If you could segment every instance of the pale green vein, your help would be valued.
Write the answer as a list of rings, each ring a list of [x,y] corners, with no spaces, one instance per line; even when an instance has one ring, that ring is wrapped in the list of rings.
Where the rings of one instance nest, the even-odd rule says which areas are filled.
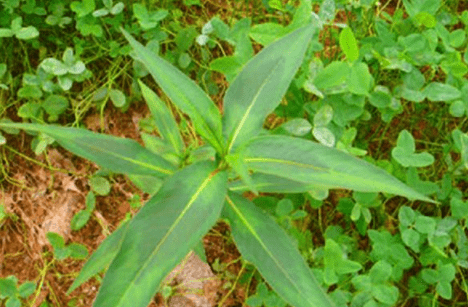
[[[153,257],[155,257],[164,243],[166,242],[169,236],[173,233],[175,229],[182,220],[195,201],[199,197],[201,193],[206,187],[211,180],[216,174],[216,172],[212,172],[202,183],[188,202],[184,209],[179,216],[174,222],[173,224],[166,233],[155,248],[155,249],[143,264],[139,270],[138,270],[130,284],[136,285],[136,281],[143,271],[147,268]],[[127,287],[127,289],[121,297],[118,306],[122,306],[120,304],[130,290],[131,287]]]
[[[289,160],[285,160],[272,158],[244,158],[244,161],[248,163],[275,163],[287,165],[291,166],[295,166],[300,168],[313,169],[317,171],[326,172],[330,171],[329,170],[329,169],[312,165]]]
[[[262,83],[259,89],[246,111],[242,118],[233,135],[228,147],[228,153],[230,152],[240,132],[244,126],[252,110],[255,105],[261,94],[263,89],[274,74],[276,70],[284,60],[281,59],[280,58],[272,69],[270,74],[265,79]]]
[[[267,247],[263,241],[259,236],[255,230],[247,220],[247,219],[242,213],[236,206],[229,196],[225,196],[227,201],[243,223],[250,232],[253,237],[257,240],[262,247],[267,253],[269,257],[273,260],[279,270],[285,275],[288,280],[294,287],[303,297],[307,297],[307,295],[303,294],[301,290],[294,281],[287,271],[280,264],[276,257],[272,253]]]
[[[155,170],[162,173],[167,174],[169,175],[173,173],[172,171],[162,168],[158,167],[154,165],[142,162],[138,160],[134,160],[121,155],[116,154],[115,152],[102,150],[100,147],[95,147],[88,144],[90,143],[83,143],[76,140],[72,141],[79,145],[80,143],[83,147],[83,144],[91,150],[95,150],[95,151],[108,154],[131,163]],[[62,141],[58,140],[58,142],[64,142],[66,141]],[[48,133],[43,133],[46,134]]]

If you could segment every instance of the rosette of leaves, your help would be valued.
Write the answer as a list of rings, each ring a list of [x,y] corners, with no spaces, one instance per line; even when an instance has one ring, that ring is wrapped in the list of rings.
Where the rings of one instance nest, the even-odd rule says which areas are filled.
[[[254,265],[277,294],[291,306],[335,306],[317,281],[292,240],[273,218],[242,195],[240,191],[293,193],[306,192],[315,188],[343,188],[366,192],[385,192],[430,202],[434,202],[410,188],[383,170],[341,151],[304,139],[282,135],[260,134],[264,120],[279,104],[300,65],[316,30],[316,25],[309,24],[290,33],[266,47],[247,63],[231,84],[224,97],[224,118],[206,93],[194,82],[172,65],[133,39],[127,32],[122,31],[136,53],[136,60],[142,62],[161,88],[177,107],[191,118],[194,128],[213,154],[199,154],[197,158],[190,158],[196,155],[186,148],[170,110],[149,87],[140,82],[142,93],[148,104],[159,133],[158,145],[149,149],[132,140],[94,133],[84,129],[32,124],[0,124],[1,128],[16,128],[42,132],[52,137],[63,147],[116,173],[123,173],[138,179],[158,178],[162,180],[160,188],[135,216],[106,239],[90,258],[69,290],[73,290],[89,278],[108,268],[93,306],[147,306],[165,277],[199,242],[220,217],[229,222],[234,240],[243,257]]]

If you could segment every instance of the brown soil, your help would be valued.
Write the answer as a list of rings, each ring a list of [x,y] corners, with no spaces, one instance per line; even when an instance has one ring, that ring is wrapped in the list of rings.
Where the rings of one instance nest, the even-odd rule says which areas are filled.
[[[2,147],[2,154],[8,161],[6,172],[7,176],[1,180],[0,201],[4,203],[10,218],[6,219],[0,229],[0,279],[12,275],[16,276],[21,284],[26,281],[35,281],[39,289],[27,300],[35,307],[46,301],[53,307],[70,306],[91,306],[99,288],[99,283],[94,277],[67,296],[66,292],[86,261],[68,259],[59,261],[54,259],[51,246],[45,236],[47,231],[57,232],[65,238],[67,244],[74,242],[83,244],[91,254],[106,237],[110,233],[115,230],[128,213],[135,214],[128,201],[135,195],[139,195],[142,203],[148,199],[148,195],[142,193],[122,176],[111,177],[112,189],[108,196],[97,196],[94,214],[85,227],[78,231],[71,231],[70,220],[76,212],[85,208],[85,196],[90,190],[87,178],[99,168],[90,162],[75,156],[59,147],[47,149],[45,154],[37,156],[30,150],[31,137],[22,132],[18,135],[8,137],[7,141],[8,147]],[[141,102],[123,114],[110,107],[105,113],[104,120],[106,129],[105,133],[139,140],[138,120],[147,116],[148,111],[145,105]],[[218,258],[221,263],[229,263],[240,257],[232,241],[228,242],[227,225],[219,224],[204,239],[208,263],[212,263]],[[244,299],[242,287],[238,286],[225,301],[224,306],[241,306]],[[89,129],[97,131],[100,126],[99,116],[90,115],[83,121]],[[223,289],[224,280],[215,291],[219,299],[226,295],[230,288]],[[158,294],[150,306],[165,306],[165,300]],[[227,268],[232,274],[237,275],[241,266],[233,264]],[[10,148],[26,156],[21,156],[9,150]]]

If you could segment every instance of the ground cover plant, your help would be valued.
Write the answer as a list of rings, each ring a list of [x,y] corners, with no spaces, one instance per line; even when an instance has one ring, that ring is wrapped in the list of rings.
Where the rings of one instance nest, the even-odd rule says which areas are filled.
[[[66,166],[54,167],[49,159],[62,147],[101,166],[97,172],[86,171],[84,204],[70,221],[72,231],[83,231],[98,220],[107,237],[89,258],[86,246],[73,242],[67,243],[61,235],[50,231],[46,237],[51,253],[44,254],[39,275],[19,282],[7,273],[0,284],[0,298],[7,307],[22,304],[61,305],[52,293],[42,298],[49,268],[88,258],[81,270],[68,277],[70,288],[61,290],[62,296],[72,296],[81,285],[94,276],[100,288],[93,306],[155,305],[154,294],[160,290],[164,301],[174,295],[170,285],[161,284],[165,276],[192,250],[209,260],[206,239],[225,227],[242,257],[235,276],[228,272],[229,263],[210,259],[211,268],[227,279],[228,291],[216,302],[221,306],[453,306],[466,304],[468,289],[465,279],[468,260],[466,181],[467,156],[466,113],[468,93],[466,31],[468,13],[461,3],[417,0],[392,3],[332,1],[264,1],[253,4],[241,2],[225,4],[229,8],[259,8],[265,17],[222,15],[182,25],[183,7],[209,11],[210,2],[185,1],[180,6],[170,1],[157,5],[85,1],[68,3],[6,2],[0,33],[11,55],[18,42],[24,51],[41,47],[40,33],[73,24],[82,37],[56,44],[62,48],[53,55],[44,52],[19,79],[9,67],[22,67],[13,61],[0,67],[2,94],[22,100],[2,104],[3,176],[10,186],[19,183],[8,174],[15,157],[67,173]],[[121,110],[113,116],[123,117],[135,107],[136,96],[144,99],[152,117],[139,120],[140,132],[133,137],[140,142],[85,130],[83,118],[96,111],[95,130],[104,129],[105,114],[111,109]],[[98,202],[111,197],[120,180],[117,174],[126,174],[127,181],[147,194],[133,194],[121,225],[110,236]],[[2,186],[1,228],[22,223],[33,225],[20,207],[13,207],[9,187]],[[101,71],[93,68],[92,62],[105,55],[113,59],[98,87],[90,81]],[[32,136],[31,149],[41,159],[21,154],[18,128]],[[79,305],[85,294],[68,301],[69,306]],[[219,87],[212,77],[224,75],[226,81]],[[25,24],[25,15],[34,15],[33,25]],[[59,184],[63,192],[79,187]],[[80,91],[85,98],[78,102],[74,96]],[[161,90],[154,90],[149,73]],[[33,123],[11,123],[20,119]],[[140,196],[148,200],[141,207]]]

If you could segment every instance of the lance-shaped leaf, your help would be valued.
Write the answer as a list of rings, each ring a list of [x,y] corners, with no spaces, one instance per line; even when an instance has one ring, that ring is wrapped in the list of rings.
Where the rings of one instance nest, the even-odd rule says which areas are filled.
[[[238,180],[234,181],[229,184],[229,190],[234,191],[252,191],[252,185],[258,192],[269,193],[301,193],[309,191],[314,189],[317,187],[316,185],[292,180],[286,178],[268,174],[259,173],[255,173],[250,175],[251,182],[249,183],[244,180]],[[324,188],[321,185],[320,188]]]
[[[262,136],[255,138],[245,146],[243,156],[250,169],[263,173],[270,174],[301,182],[313,184],[319,187],[330,188],[342,188],[365,192],[385,192],[404,196],[410,199],[417,199],[437,203],[404,184],[383,170],[367,162],[354,157],[336,149],[324,146],[308,140],[286,136],[276,136]]]
[[[227,202],[222,213],[228,218],[235,243],[244,258],[254,264],[269,284],[283,299],[293,306],[321,307],[334,306],[316,280],[308,266],[286,233],[274,220],[248,200],[235,193],[228,193]]]
[[[227,91],[224,100],[224,113],[223,124],[225,137],[228,141],[228,152],[260,132],[265,117],[278,106],[298,68],[301,64],[305,53],[314,32],[314,26],[308,25],[297,30],[287,35],[265,48],[246,64],[244,68],[235,79]]]
[[[94,305],[96,307],[126,307],[130,306],[139,307],[146,307],[164,278],[187,254],[213,225],[220,215],[227,189],[227,175],[225,171],[218,172],[215,168],[215,164],[210,161],[204,161],[185,168],[167,179],[154,197],[150,199],[133,219],[130,224],[123,242],[120,251],[111,264],[104,278]]]
[[[164,102],[147,86],[143,82],[139,81],[143,96],[147,104],[154,119],[154,122],[162,138],[172,145],[174,152],[179,156],[183,155],[184,144],[181,136],[176,122],[171,112]]]
[[[116,173],[130,174],[151,175],[162,177],[173,173],[177,167],[145,148],[135,141],[130,139],[121,138],[109,135],[95,133],[84,129],[49,125],[0,123],[0,127],[22,129],[30,131],[41,132],[48,135],[54,139],[63,147],[73,153],[89,160]]]
[[[171,100],[175,105],[188,115],[189,115],[198,133],[216,149],[220,153],[224,151],[223,147],[221,115],[216,106],[205,92],[192,80],[168,62],[136,41],[132,36],[122,29],[123,33],[133,48],[137,56],[137,60],[142,62],[164,92]]]
[[[107,267],[113,260],[119,251],[129,224],[127,221],[101,243],[98,248],[91,256],[83,267],[78,276],[73,283],[67,292],[67,294],[71,293],[71,292],[89,279],[97,274]]]

